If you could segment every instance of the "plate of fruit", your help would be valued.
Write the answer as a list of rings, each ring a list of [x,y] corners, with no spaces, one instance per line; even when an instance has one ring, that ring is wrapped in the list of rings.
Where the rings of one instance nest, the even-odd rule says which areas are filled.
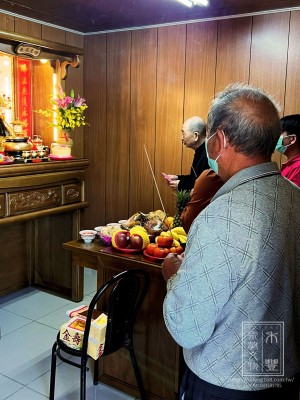
[[[135,227],[129,231],[128,230],[120,229],[114,232],[112,236],[112,246],[118,250],[125,253],[141,253],[147,246],[150,242],[149,236],[147,234],[142,228]]]
[[[143,254],[148,258],[154,261],[163,261],[165,258],[169,253],[182,254],[183,252],[183,247],[174,243],[173,237],[169,237],[159,236],[156,239],[156,243],[151,243],[144,249]]]
[[[164,257],[156,257],[152,255],[149,254],[146,248],[143,252],[144,256],[153,261],[162,261],[166,258]]]

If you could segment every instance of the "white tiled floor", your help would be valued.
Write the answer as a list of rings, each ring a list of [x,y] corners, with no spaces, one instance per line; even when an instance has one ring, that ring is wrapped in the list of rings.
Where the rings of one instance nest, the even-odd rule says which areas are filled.
[[[0,350],[0,400],[42,400],[48,398],[50,374],[51,349],[56,337],[60,325],[67,321],[66,310],[80,305],[31,287],[13,294],[0,298],[0,327],[1,331]],[[79,369],[58,361],[56,378],[55,399],[60,400],[79,400]],[[94,386],[91,381],[91,369],[87,374],[87,400],[133,400],[133,398],[123,393],[101,384]],[[85,283],[84,287],[85,299],[79,304],[88,304],[96,290],[96,271],[85,269]]]

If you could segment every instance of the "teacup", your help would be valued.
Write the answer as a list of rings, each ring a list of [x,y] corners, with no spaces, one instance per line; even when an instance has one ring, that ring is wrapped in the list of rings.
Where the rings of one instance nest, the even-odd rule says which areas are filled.
[[[31,151],[23,151],[22,153],[22,157],[26,159],[31,157]]]
[[[42,150],[38,150],[38,152],[37,152],[39,157],[44,157],[45,156],[45,152],[42,148]]]
[[[97,232],[94,230],[83,230],[79,232],[79,233],[81,237],[84,241],[86,243],[90,243],[93,241],[95,237]]]

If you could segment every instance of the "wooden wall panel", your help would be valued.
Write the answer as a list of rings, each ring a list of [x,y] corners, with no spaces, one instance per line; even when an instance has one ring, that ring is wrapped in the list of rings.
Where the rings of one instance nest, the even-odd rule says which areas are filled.
[[[205,122],[207,119],[207,113],[211,102],[214,97],[215,83],[216,54],[217,38],[217,22],[210,22],[191,24],[187,24],[186,59],[185,94],[184,105],[184,120],[192,116],[197,115],[201,117]],[[182,174],[189,174],[194,154],[190,149],[183,147],[182,158]]]
[[[40,24],[29,21],[19,18],[15,18],[15,32],[21,34],[34,37],[41,38],[42,36],[42,25]]]
[[[295,11],[291,13],[290,29],[289,44],[288,57],[287,72],[286,89],[285,104],[284,115],[288,115],[298,113],[300,113],[300,75],[299,71],[300,61],[300,48],[299,44],[300,32],[300,11]]]
[[[283,13],[263,15],[253,17],[252,47],[251,48],[250,77],[250,83],[256,86],[261,87],[273,96],[275,100],[283,106],[284,104],[287,55],[290,13]]]
[[[206,121],[207,112],[211,102],[214,97],[215,83],[216,54],[217,36],[217,22],[213,21],[211,22],[187,24],[186,62],[185,90],[184,111],[184,120],[194,115],[199,115]]]
[[[66,42],[66,32],[62,30],[48,26],[44,25],[42,25],[42,39],[43,39],[56,42],[65,44]]]
[[[78,47],[80,48],[84,48],[84,36],[82,35],[77,34],[70,32],[65,32],[66,38],[66,44],[72,46]]]
[[[144,147],[145,144],[152,168],[154,168],[155,138],[155,115],[156,93],[157,40],[157,29],[149,29],[147,30],[140,30],[132,32],[131,78],[131,113],[129,158],[130,164],[130,170],[129,213],[128,217],[138,211],[148,212],[153,210],[154,190],[154,183]]]
[[[86,118],[90,125],[85,127],[84,132],[84,156],[90,160],[90,166],[87,171],[86,180],[86,199],[90,204],[88,208],[84,211],[82,228],[91,228],[105,224],[106,220],[106,204],[105,199],[107,162],[106,137],[106,70],[106,56],[107,52],[106,43],[106,35],[92,36],[86,41],[85,46],[84,69],[85,74],[84,78],[85,96],[87,100],[88,108],[86,111]],[[111,203],[110,207],[114,207]]]
[[[181,150],[180,132],[183,121],[192,115],[199,114],[205,117],[215,92],[221,90],[229,83],[235,81],[247,81],[268,91],[285,107],[285,114],[299,112],[298,88],[300,84],[297,71],[300,57],[298,46],[300,20],[299,11],[256,16],[167,27],[114,34],[107,34],[108,43],[107,54],[102,47],[103,35],[87,37],[85,81],[84,87],[89,106],[88,112],[92,125],[86,128],[84,134],[88,149],[85,154],[91,161],[87,190],[87,198],[91,205],[85,212],[87,227],[114,221],[128,216],[139,210],[148,211],[152,207],[151,192],[154,198],[153,209],[162,208],[156,190],[147,178],[149,171],[141,150],[144,143],[146,143],[164,205],[168,213],[174,213],[174,195],[161,176],[161,172],[174,173],[187,172],[194,152],[187,149]],[[107,122],[107,141],[95,131],[106,132],[106,118]],[[104,53],[98,57],[98,46]],[[90,105],[98,100],[101,106]],[[107,73],[107,85],[104,77]]]
[[[181,130],[183,118],[185,60],[186,27],[183,24],[178,26],[166,27],[158,29],[158,54],[157,77],[156,129],[155,166],[155,173],[158,185],[165,208],[168,213],[174,214],[174,196],[172,191],[165,181],[162,176],[162,172],[174,174],[180,173],[181,167]],[[154,209],[161,209],[162,207],[157,194],[155,194]]]
[[[107,148],[106,171],[106,222],[114,222],[120,219],[126,219],[129,210],[128,203],[130,189],[129,184],[130,124],[130,66],[131,44],[131,32],[122,32],[108,35],[107,40],[107,71],[110,71],[107,75]]]
[[[218,22],[218,40],[217,57],[216,80],[216,93],[224,89],[229,83],[238,82],[248,82],[249,78],[249,67],[250,55],[252,17],[245,17],[243,18],[223,20]]]
[[[0,14],[0,23],[1,29],[9,31],[14,31],[15,19],[14,17],[4,14]]]

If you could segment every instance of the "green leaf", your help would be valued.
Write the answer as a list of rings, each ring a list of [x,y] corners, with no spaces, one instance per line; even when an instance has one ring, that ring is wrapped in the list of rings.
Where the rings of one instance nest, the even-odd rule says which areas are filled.
[[[70,97],[74,98],[75,94],[74,95],[74,90],[72,89],[71,88]]]

